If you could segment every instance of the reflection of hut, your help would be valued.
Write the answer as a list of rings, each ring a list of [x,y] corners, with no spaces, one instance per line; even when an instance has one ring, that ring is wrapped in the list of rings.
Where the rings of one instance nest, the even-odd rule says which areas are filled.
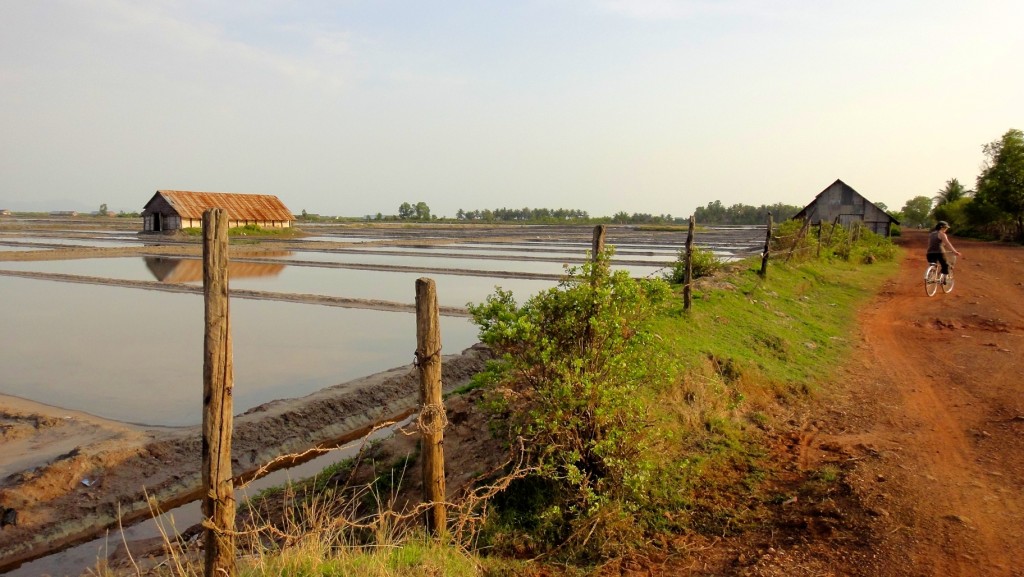
[[[812,225],[823,223],[836,223],[847,227],[858,221],[874,233],[888,237],[891,224],[900,224],[897,220],[875,205],[842,181],[838,179],[817,195],[813,201],[792,218],[801,220],[808,219]]]
[[[276,196],[269,195],[158,190],[145,206],[142,214],[144,222],[144,231],[165,231],[201,227],[203,213],[210,208],[222,208],[226,210],[230,228],[248,225],[255,225],[265,228],[289,228],[294,217],[291,213]]]
[[[146,266],[158,281],[166,283],[178,283],[201,282],[203,278],[203,261],[199,259],[187,259],[160,257],[145,257]],[[237,262],[228,260],[227,270],[229,279],[277,276],[285,268],[286,264]]]

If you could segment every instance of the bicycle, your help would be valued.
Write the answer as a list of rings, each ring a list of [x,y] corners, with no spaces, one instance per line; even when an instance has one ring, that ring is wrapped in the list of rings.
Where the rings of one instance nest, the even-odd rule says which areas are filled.
[[[956,256],[953,256],[948,263],[948,273],[944,282],[941,278],[941,266],[939,262],[930,263],[924,275],[925,289],[927,296],[931,297],[936,294],[940,285],[944,293],[949,293],[953,290],[954,282],[953,268],[956,262]]]

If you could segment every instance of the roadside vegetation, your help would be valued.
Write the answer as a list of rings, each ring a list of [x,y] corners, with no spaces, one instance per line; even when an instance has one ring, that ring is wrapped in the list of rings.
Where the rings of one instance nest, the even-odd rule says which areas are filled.
[[[560,284],[521,303],[500,288],[484,302],[469,306],[483,340],[497,357],[464,394],[476,396],[491,425],[492,451],[508,453],[508,465],[497,471],[480,471],[472,497],[452,504],[451,524],[438,541],[425,537],[413,494],[402,497],[404,479],[419,475],[414,455],[377,462],[370,451],[308,483],[290,485],[253,502],[245,529],[247,554],[241,559],[239,575],[581,575],[624,559],[669,553],[675,538],[733,535],[770,526],[773,508],[790,499],[775,481],[779,471],[769,448],[794,412],[832,379],[832,371],[851,350],[857,311],[897,269],[897,248],[866,230],[800,231],[800,223],[784,223],[778,230],[768,275],[759,276],[760,260],[723,264],[711,258],[694,287],[692,309],[683,311],[680,286],[660,279],[637,280],[607,267],[613,248],[569,272]],[[187,548],[156,572],[171,575],[201,575],[201,565],[191,563]],[[843,471],[829,467],[808,477],[805,491],[836,484]]]
[[[976,180],[975,189],[969,189],[956,178],[949,179],[933,197],[917,196],[907,201],[898,217],[907,226],[927,228],[941,220],[946,221],[957,235],[993,240],[1013,240],[1024,243],[1024,132],[1018,129],[1010,129],[999,139],[983,145],[982,169]]]

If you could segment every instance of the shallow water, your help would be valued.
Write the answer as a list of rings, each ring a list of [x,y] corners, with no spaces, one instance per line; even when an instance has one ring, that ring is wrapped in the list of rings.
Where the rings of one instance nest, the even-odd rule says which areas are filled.
[[[0,240],[30,244],[56,245],[65,246],[90,247],[119,247],[136,246],[143,242],[136,239],[126,239],[122,240],[110,239],[97,239],[60,237],[56,236],[52,237],[34,235],[32,236],[9,237],[9,236],[0,237]]]
[[[414,282],[417,278],[426,277],[436,280],[439,305],[462,307],[468,302],[481,302],[499,285],[525,298],[555,284],[556,281],[507,278],[496,278],[405,272],[394,272],[299,266],[286,266],[264,265],[273,275],[232,277],[229,281],[230,288],[365,299],[372,299],[406,303],[415,302]],[[162,280],[148,265],[144,257],[116,257],[54,261],[34,261],[0,262],[0,270],[8,270],[92,276],[125,280]],[[179,260],[191,266],[202,262],[196,259],[170,259],[159,257],[165,261]],[[200,276],[192,275],[185,282],[201,286],[201,267]]]
[[[192,425],[201,422],[204,304],[202,295],[166,293],[127,288],[66,283],[0,276],[0,290],[5,302],[0,311],[0,365],[0,392],[63,408],[83,411],[113,420],[152,425]],[[234,410],[239,413],[270,400],[303,396],[325,387],[398,366],[410,364],[416,346],[415,315],[269,301],[231,300],[231,316],[235,370]],[[476,343],[477,329],[466,318],[442,317],[441,326],[445,353],[456,353]],[[414,301],[414,284],[410,279],[406,287]]]

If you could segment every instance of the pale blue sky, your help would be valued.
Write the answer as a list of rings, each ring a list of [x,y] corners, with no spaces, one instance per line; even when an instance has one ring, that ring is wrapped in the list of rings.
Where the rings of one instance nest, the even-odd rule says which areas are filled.
[[[597,217],[623,211],[686,216],[707,202],[805,204],[838,177],[872,200],[899,209],[911,196],[932,195],[953,177],[972,188],[982,159],[981,146],[1012,128],[1024,128],[1024,3],[1018,0],[698,1],[666,0],[426,1],[254,1],[0,0],[0,209],[93,210],[105,202],[114,210],[138,211],[158,188],[276,194],[293,210],[335,215],[394,214],[400,203],[424,201],[439,215],[454,216],[455,210],[506,207],[582,208]]]

